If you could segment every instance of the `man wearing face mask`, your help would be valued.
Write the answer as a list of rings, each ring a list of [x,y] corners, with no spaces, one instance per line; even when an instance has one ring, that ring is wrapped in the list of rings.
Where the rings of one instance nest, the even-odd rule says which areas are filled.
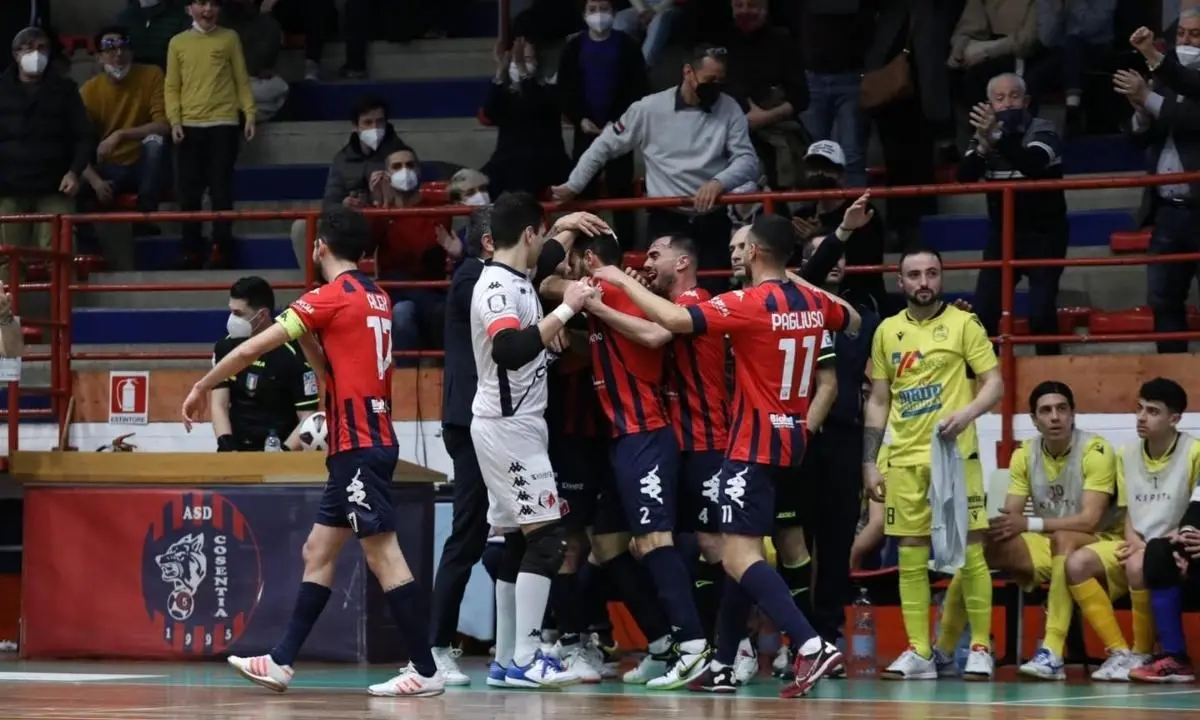
[[[647,68],[639,45],[627,34],[613,30],[613,0],[588,0],[584,5],[584,20],[588,29],[568,40],[560,56],[557,83],[562,98],[563,114],[574,126],[573,159],[577,162],[607,124],[618,121],[627,108],[647,94]],[[634,155],[626,154],[609,161],[603,169],[603,183],[609,197],[634,197]],[[636,236],[636,218],[632,212],[619,212],[614,215],[617,234],[626,250],[632,249]],[[580,196],[586,198],[599,197],[601,183],[597,175]]]
[[[809,147],[804,158],[803,188],[813,190],[832,190],[846,187],[847,161],[842,147],[834,141],[823,140],[814,143]],[[793,212],[793,226],[801,239],[807,241],[822,235],[829,235],[842,226],[844,216],[856,200],[849,198],[832,198],[799,205]],[[869,205],[866,225],[852,229],[852,238],[845,244],[845,264],[852,266],[875,266],[883,264],[886,232],[883,220],[873,207]],[[883,315],[891,314],[893,304],[886,291],[882,274],[853,274],[840,279],[840,293],[854,305],[869,304]]]
[[[42,29],[31,27],[17,33],[12,42],[12,63],[0,78],[0,215],[32,213],[63,214],[74,212],[74,199],[82,174],[95,152],[95,134],[74,82],[49,68],[51,41]],[[0,245],[25,246],[32,240],[37,247],[49,248],[51,241],[50,223],[36,224],[5,224],[0,227]],[[8,260],[0,259],[0,265],[6,265]]]
[[[376,250],[376,266],[379,279],[391,281],[429,281],[446,279],[447,258],[460,258],[464,250],[462,241],[450,231],[450,218],[443,216],[409,216],[372,217],[372,237]],[[397,351],[442,347],[445,301],[445,290],[425,288],[389,288],[393,304],[393,348]],[[369,181],[374,208],[411,208],[436,204],[427,200],[420,191],[420,163],[413,149],[405,148],[388,155],[386,168],[373,174]],[[412,359],[400,361],[401,366],[415,365]]]
[[[289,342],[261,356],[253,364],[217,386],[210,394],[212,425],[219,452],[242,451],[262,451],[272,430],[287,450],[300,450],[298,435],[300,423],[318,409],[318,380],[295,342]],[[246,339],[274,324],[274,292],[265,279],[251,276],[239,279],[230,289],[228,336],[215,344],[213,358],[214,366]]]
[[[370,179],[384,169],[389,155],[406,146],[396,133],[388,118],[389,109],[386,101],[378,95],[366,94],[356,100],[349,114],[353,129],[345,146],[337,152],[331,161],[322,202],[323,210],[327,212],[340,207],[362,208],[371,204]],[[312,249],[307,245],[306,223],[303,219],[293,222],[290,234],[298,266],[304,268]]]
[[[1151,86],[1135,71],[1118,71],[1114,77],[1114,89],[1128,100],[1134,112],[1130,129],[1133,142],[1148,150],[1148,173],[1165,174],[1200,170],[1200,147],[1194,135],[1200,113],[1200,93],[1192,93],[1200,67],[1200,10],[1189,8],[1181,12],[1173,50],[1163,55],[1153,50],[1153,34],[1143,28],[1130,39],[1148,60],[1156,79]],[[1195,201],[1200,195],[1200,185],[1161,185],[1146,187],[1140,214],[1143,226],[1153,225],[1149,254],[1189,253],[1200,250],[1200,225]],[[1147,266],[1147,304],[1152,308],[1155,332],[1174,332],[1187,330],[1185,305],[1195,273],[1194,265],[1168,263]],[[1173,340],[1156,342],[1159,353],[1188,352],[1188,341]]]
[[[992,77],[987,86],[988,101],[976,105],[970,112],[970,120],[975,131],[958,171],[958,182],[1062,179],[1063,175],[1060,137],[1053,122],[1031,115],[1025,81],[1018,75],[1007,73]],[[1015,193],[1014,255],[1017,259],[1060,258],[1066,257],[1068,238],[1067,210],[1064,190]],[[1063,267],[1018,268],[1013,274],[1013,282],[1018,283],[1023,275],[1029,279],[1029,321],[1031,332],[1036,335],[1057,334],[1057,293]],[[975,311],[990,336],[997,335],[1000,315],[1001,273],[999,267],[979,270],[974,303]],[[982,259],[997,260],[1001,258],[1002,198],[1001,193],[988,193],[987,198],[990,233]],[[1056,354],[1061,350],[1057,344],[1040,343],[1035,348],[1039,355]]]
[[[137,62],[156,66],[165,71],[167,61],[167,48],[171,38],[190,27],[191,20],[186,11],[186,2],[182,0],[128,0],[126,9],[118,16],[115,24],[127,29],[134,57]]]
[[[744,109],[755,148],[762,161],[770,186],[780,188],[796,188],[800,183],[801,161],[810,136],[797,118],[809,106],[809,91],[799,50],[795,41],[784,28],[768,26],[768,0],[731,0],[734,28],[726,40],[729,56],[728,92]]]
[[[735,100],[723,93],[727,53],[723,47],[697,47],[684,66],[680,85],[648,96],[634,103],[618,121],[607,126],[580,159],[565,184],[552,188],[555,199],[563,203],[576,197],[611,159],[640,148],[645,162],[648,197],[693,197],[691,208],[654,209],[648,212],[648,231],[651,238],[683,233],[696,240],[699,270],[724,269],[731,224],[728,212],[714,204],[721,195],[758,179],[758,159],[751,141],[746,116]],[[703,278],[700,284],[711,291],[720,292],[728,284],[725,278]]]
[[[110,203],[116,195],[137,193],[137,208],[141,213],[158,211],[162,190],[167,154],[164,140],[170,130],[164,110],[163,91],[164,74],[158,67],[133,62],[129,39],[124,29],[116,26],[102,29],[95,37],[96,55],[104,72],[88,80],[80,89],[80,95],[89,116],[99,133],[101,140],[96,150],[96,162],[82,173],[86,184],[79,200],[85,212]],[[93,226],[79,224],[77,238],[83,250],[95,241]],[[109,257],[110,267],[133,270],[131,249],[120,258]],[[156,234],[159,228],[149,224],[133,224],[134,235]]]

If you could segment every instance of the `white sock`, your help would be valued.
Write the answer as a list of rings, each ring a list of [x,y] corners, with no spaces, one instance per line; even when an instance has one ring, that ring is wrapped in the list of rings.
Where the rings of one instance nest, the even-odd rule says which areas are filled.
[[[523,667],[531,662],[540,645],[542,626],[551,586],[551,578],[530,573],[520,572],[515,587],[515,641],[513,659],[515,665]]]
[[[497,581],[495,585],[496,609],[496,649],[495,662],[506,668],[512,665],[516,639],[516,584],[502,581]]]

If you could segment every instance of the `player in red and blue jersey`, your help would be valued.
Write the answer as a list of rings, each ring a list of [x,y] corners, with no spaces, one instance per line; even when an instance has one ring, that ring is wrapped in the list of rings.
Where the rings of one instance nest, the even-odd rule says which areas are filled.
[[[721,645],[707,673],[692,687],[714,690],[733,689],[731,665],[741,636],[752,604],[757,604],[798,648],[794,682],[783,688],[782,697],[804,696],[822,676],[841,667],[844,659],[836,647],[820,638],[796,606],[784,581],[763,558],[762,538],[773,531],[776,483],[805,481],[794,473],[804,454],[808,395],[825,331],[856,330],[861,318],[841,301],[809,285],[788,280],[785,264],[796,248],[791,222],[774,215],[764,215],[737,232],[745,237],[744,264],[753,287],[721,294],[700,305],[683,307],[662,298],[613,268],[600,268],[594,275],[621,288],[648,318],[676,334],[727,334],[735,357],[735,387],[730,442],[721,473],[720,529],[723,535],[723,562],[730,579],[722,599],[718,633]]]
[[[613,429],[610,453],[613,474],[611,486],[602,489],[593,526],[593,553],[606,567],[607,575],[618,587],[650,641],[650,661],[626,676],[626,682],[645,683],[651,689],[677,689],[702,672],[710,650],[690,590],[691,584],[687,564],[674,546],[679,448],[662,396],[664,381],[664,348],[671,336],[650,322],[617,286],[597,282],[602,295],[584,307],[588,313],[594,386]],[[621,248],[612,234],[576,239],[569,260],[574,274],[586,274],[603,265],[613,265],[621,261]],[[618,330],[602,320],[608,314],[626,318],[660,334],[658,342],[645,342],[622,328]],[[644,594],[651,586],[657,593],[660,607],[657,614]],[[630,534],[642,560],[641,567],[628,553]]]
[[[298,340],[307,358],[326,383],[325,406],[330,428],[327,464],[329,475],[316,520],[304,547],[305,571],[294,612],[282,641],[267,655],[246,658],[230,656],[229,663],[249,680],[282,693],[291,681],[294,660],[329,599],[338,555],[352,535],[358,536],[369,566],[378,579],[410,653],[410,664],[397,677],[369,688],[370,694],[388,696],[432,696],[444,693],[444,679],[434,663],[427,640],[428,602],[413,576],[396,539],[390,484],[398,459],[398,446],[391,419],[392,317],[390,297],[357,267],[369,242],[365,218],[355,211],[338,209],[323,216],[312,260],[329,282],[303,295],[278,317],[275,325],[238,346],[197,383],[183,404],[183,416],[188,429],[202,407],[202,400],[213,387],[251,364],[259,356],[291,340]]]

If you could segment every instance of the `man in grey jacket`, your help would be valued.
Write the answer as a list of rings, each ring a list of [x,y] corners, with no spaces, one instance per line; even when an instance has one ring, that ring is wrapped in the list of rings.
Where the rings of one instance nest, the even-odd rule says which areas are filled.
[[[350,117],[355,129],[347,143],[334,157],[331,163],[322,201],[322,209],[326,212],[341,206],[360,208],[371,205],[371,192],[375,183],[387,181],[387,175],[385,171],[386,159],[392,153],[407,147],[397,134],[388,120],[388,106],[383,98],[373,95],[364,95],[355,102]],[[307,244],[306,221],[302,219],[294,222],[290,234],[298,266],[303,269],[312,250]]]
[[[744,114],[737,102],[722,92],[726,68],[726,49],[703,47],[696,50],[684,66],[682,82],[674,87],[648,96],[632,104],[619,121],[608,125],[580,159],[565,184],[552,188],[555,199],[561,202],[572,200],[610,160],[638,148],[644,156],[648,197],[693,197],[693,207],[652,209],[649,213],[648,236],[655,237],[685,233],[696,240],[700,270],[726,269],[731,222],[727,211],[714,205],[720,195],[759,179],[758,162]],[[708,278],[700,283],[715,293],[726,288],[726,278]]]

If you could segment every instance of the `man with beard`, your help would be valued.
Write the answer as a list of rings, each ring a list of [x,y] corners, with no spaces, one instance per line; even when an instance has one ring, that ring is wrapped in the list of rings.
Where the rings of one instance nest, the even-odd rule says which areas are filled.
[[[812,144],[808,149],[804,162],[803,188],[809,190],[834,190],[846,187],[846,159],[842,147],[836,142],[824,140]],[[801,239],[806,240],[833,233],[854,201],[848,198],[829,198],[799,205],[793,212],[793,226]],[[881,216],[869,205],[870,212],[867,223],[853,230],[853,241],[845,245],[845,261],[851,266],[878,266],[884,263],[885,237],[886,230]],[[892,308],[881,273],[869,274],[858,274],[842,279],[839,291],[846,298],[854,298],[852,305],[864,302],[863,297],[868,295],[879,313],[890,313]]]
[[[877,223],[867,192],[847,206],[833,234],[815,237],[805,246],[801,278],[831,293],[839,294],[859,312],[863,323],[857,332],[839,332],[833,336],[834,361],[828,372],[835,373],[837,396],[823,426],[809,428],[812,437],[800,471],[803,481],[779,492],[774,540],[779,560],[779,569],[802,610],[811,607],[809,615],[821,636],[834,641],[840,636],[844,622],[843,607],[850,599],[849,566],[860,503],[862,448],[862,376],[870,358],[871,340],[880,321],[870,295],[855,295],[844,291],[845,261],[843,251],[859,242],[858,231]],[[810,565],[808,548],[816,549],[817,562]],[[776,668],[783,674],[788,667],[780,661]]]
[[[927,569],[931,551],[932,513],[929,498],[934,433],[943,441],[956,441],[964,490],[967,494],[968,536],[961,576],[973,641],[987,646],[990,635],[992,586],[982,543],[987,524],[983,480],[974,421],[1000,400],[1004,388],[996,356],[979,318],[944,302],[942,298],[942,259],[935,250],[917,250],[901,256],[898,283],[907,300],[907,309],[881,322],[872,341],[872,390],[864,411],[863,456],[864,489],[877,501],[885,502],[885,535],[899,538],[899,593],[909,647],[883,674],[890,679],[936,679],[929,629],[930,589]],[[882,473],[876,464],[886,427],[890,432],[888,466]],[[975,394],[966,370],[970,369],[981,382]]]

